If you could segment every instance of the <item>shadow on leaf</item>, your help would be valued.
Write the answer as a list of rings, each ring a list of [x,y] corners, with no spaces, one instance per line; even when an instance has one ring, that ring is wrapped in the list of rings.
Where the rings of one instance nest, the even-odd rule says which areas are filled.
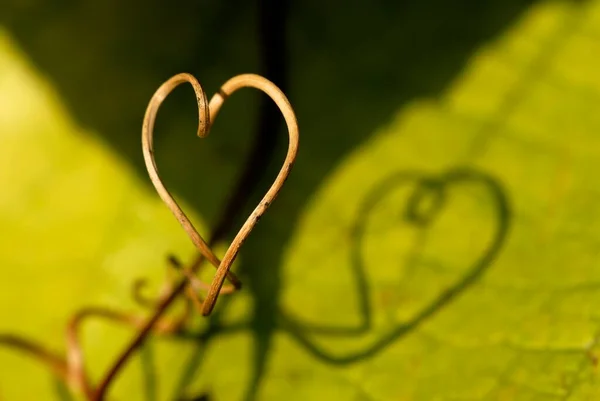
[[[409,334],[430,318],[441,311],[479,279],[492,264],[499,253],[508,233],[511,215],[509,202],[501,184],[490,175],[470,169],[454,169],[437,177],[414,171],[397,173],[382,182],[373,189],[363,203],[354,227],[352,237],[352,261],[351,268],[359,301],[360,324],[353,327],[324,326],[304,323],[281,310],[281,327],[317,358],[332,364],[347,364],[360,361],[384,350],[387,346]],[[403,211],[403,218],[412,224],[426,230],[444,207],[452,187],[458,184],[465,184],[483,187],[489,195],[495,214],[494,235],[486,250],[464,273],[455,284],[444,290],[407,322],[398,325],[365,349],[358,352],[340,356],[329,353],[312,342],[309,335],[336,336],[352,337],[367,333],[373,326],[373,309],[364,258],[361,245],[364,240],[367,217],[376,209],[387,194],[400,186],[408,186],[413,184],[412,192]],[[421,206],[428,201],[426,207]]]

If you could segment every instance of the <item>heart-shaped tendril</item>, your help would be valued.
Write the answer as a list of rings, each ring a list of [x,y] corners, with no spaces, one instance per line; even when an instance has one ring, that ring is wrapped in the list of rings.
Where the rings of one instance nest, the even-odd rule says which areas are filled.
[[[255,74],[242,74],[228,80],[208,103],[204,90],[191,74],[182,73],[172,77],[160,86],[151,99],[145,114],[142,130],[142,144],[145,163],[151,180],[159,195],[180,223],[197,249],[217,270],[204,301],[195,300],[196,305],[205,316],[211,313],[219,294],[233,292],[241,287],[241,282],[230,270],[242,244],[275,198],[289,174],[297,153],[299,137],[297,121],[293,110],[287,98],[279,88],[269,80]],[[199,115],[198,136],[202,138],[207,136],[212,124],[225,100],[234,92],[245,87],[251,87],[261,90],[273,100],[279,108],[287,124],[289,139],[288,151],[284,163],[273,184],[240,229],[221,260],[216,256],[163,184],[158,172],[154,157],[153,140],[153,133],[157,112],[165,98],[179,85],[186,82],[192,85],[197,101]],[[183,273],[189,280],[193,288],[201,288],[201,284],[193,278],[194,271],[184,268]],[[223,287],[226,278],[231,282],[231,286]]]
[[[77,392],[82,394],[89,400],[99,401],[104,399],[109,386],[132,354],[141,344],[148,334],[173,334],[182,329],[188,319],[192,305],[206,316],[211,312],[219,295],[232,292],[240,288],[241,284],[235,275],[229,270],[242,244],[277,195],[288,175],[295,159],[298,147],[298,130],[296,118],[292,108],[284,94],[274,84],[262,77],[251,74],[239,75],[227,81],[208,103],[200,84],[190,74],[178,74],[167,81],[156,91],[147,108],[142,131],[142,140],[144,156],[150,177],[160,196],[176,217],[202,256],[186,267],[174,256],[168,257],[169,267],[167,273],[177,272],[186,278],[177,284],[170,275],[157,299],[147,298],[140,292],[146,284],[144,280],[137,281],[132,288],[135,301],[156,310],[147,321],[137,315],[102,307],[88,307],[80,310],[70,319],[66,332],[66,356],[55,353],[32,341],[11,334],[0,334],[0,344],[14,348],[32,356],[50,368],[61,381]],[[245,87],[254,87],[264,92],[274,100],[284,116],[289,131],[289,145],[284,164],[271,187],[238,232],[221,261],[214,254],[161,182],[154,159],[152,134],[157,112],[163,101],[174,88],[188,81],[194,89],[198,101],[199,121],[198,136],[203,137],[208,134],[211,124],[226,98],[239,89]],[[134,327],[139,330],[132,342],[117,359],[96,388],[91,383],[84,367],[84,357],[79,334],[81,324],[91,318],[100,318]],[[217,272],[211,284],[207,285],[196,278],[203,256],[217,268]],[[183,291],[186,296],[185,312],[176,319],[162,317],[168,306],[174,302]],[[206,298],[203,302],[196,291],[208,290]],[[231,286],[223,287],[226,277],[231,282]]]

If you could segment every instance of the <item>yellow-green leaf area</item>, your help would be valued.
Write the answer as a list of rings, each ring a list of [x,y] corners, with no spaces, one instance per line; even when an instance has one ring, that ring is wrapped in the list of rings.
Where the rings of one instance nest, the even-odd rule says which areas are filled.
[[[320,1],[293,5],[289,26],[289,95],[300,119],[300,153],[284,189],[242,249],[236,268],[245,282],[242,292],[220,301],[215,318],[196,318],[184,337],[153,339],[132,359],[109,394],[115,400],[173,400],[180,396],[207,392],[217,400],[392,400],[415,401],[596,400],[600,395],[598,375],[600,303],[598,158],[600,154],[600,0],[496,3],[465,12],[446,5],[439,21],[414,1],[393,13],[370,5],[369,13],[349,6],[343,14]],[[101,88],[97,98],[74,104],[77,93],[44,57],[36,41],[29,40],[15,23],[7,22],[0,32],[0,221],[4,234],[0,238],[0,332],[18,333],[64,353],[64,330],[69,317],[84,305],[101,305],[145,314],[130,298],[131,282],[140,277],[150,278],[149,290],[157,290],[167,268],[165,258],[171,252],[188,261],[194,248],[145,178],[138,147],[143,110],[154,89],[167,77],[149,69],[135,79],[137,65],[104,59],[107,77],[123,85],[123,99],[138,99],[140,104],[111,99]],[[194,97],[182,90],[180,110],[176,99],[158,125],[157,156],[174,191],[204,235],[214,223],[249,146],[248,127],[255,121],[256,99],[239,95],[219,119],[209,140],[194,138]],[[7,348],[0,348],[0,400],[65,400],[51,374],[35,361]],[[92,378],[98,379],[133,335],[132,329],[94,320],[82,332]],[[231,63],[252,53],[243,45],[252,17],[221,38],[226,50],[210,53]],[[202,68],[211,94],[232,70],[208,60]],[[107,131],[121,115],[138,124],[121,139]],[[111,55],[119,54],[117,29],[94,48]],[[181,54],[161,42],[155,55],[176,58],[190,50],[183,41]],[[102,111],[83,112],[87,104],[108,109],[104,127]],[[369,33],[353,29],[364,14]],[[88,68],[74,65],[73,78],[81,79]],[[66,38],[70,32],[49,27],[55,38]],[[282,157],[278,155],[270,172],[272,178]],[[65,49],[80,49],[75,42],[65,41]],[[203,35],[195,43],[208,44]]]

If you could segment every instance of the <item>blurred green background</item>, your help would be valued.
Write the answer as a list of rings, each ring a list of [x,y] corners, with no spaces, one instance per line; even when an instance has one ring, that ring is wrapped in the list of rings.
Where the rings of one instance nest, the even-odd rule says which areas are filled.
[[[146,313],[129,295],[133,280],[147,276],[155,293],[164,279],[168,252],[190,261],[194,247],[153,190],[143,166],[140,142],[142,114],[154,90],[170,76],[183,71],[195,74],[210,95],[230,76],[248,72],[262,73],[284,89],[296,110],[301,134],[299,158],[281,194],[245,244],[235,266],[246,285],[241,293],[220,299],[216,313],[209,319],[196,317],[185,335],[150,340],[128,365],[111,390],[109,400],[174,400],[207,392],[213,400],[596,400],[600,395],[598,366],[600,325],[600,229],[600,189],[597,171],[600,152],[600,0],[376,1],[369,2],[281,1],[157,1],[1,0],[0,15],[0,333],[15,333],[63,353],[65,325],[74,312],[90,304]],[[230,216],[238,227],[269,186],[283,160],[287,141],[281,118],[261,94],[247,89],[229,99],[207,139],[195,138],[197,114],[191,89],[176,90],[159,113],[155,146],[161,175],[207,238],[218,222],[240,174],[249,178],[244,204]],[[38,361],[0,346],[0,400],[75,400]],[[85,325],[82,336],[91,377],[97,381],[134,333],[130,328],[95,320]],[[216,248],[222,254],[235,229]]]

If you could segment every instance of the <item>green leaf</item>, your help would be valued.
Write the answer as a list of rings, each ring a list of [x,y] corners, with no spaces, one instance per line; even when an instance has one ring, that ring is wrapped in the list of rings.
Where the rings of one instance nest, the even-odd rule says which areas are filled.
[[[497,1],[466,12],[446,5],[439,19],[431,18],[430,5],[397,5],[398,18],[387,10],[369,10],[371,32],[350,29],[365,11],[351,7],[341,16],[320,1],[297,6],[290,24],[292,58],[290,97],[298,113],[301,131],[300,156],[281,195],[244,246],[237,267],[246,283],[243,292],[220,300],[216,315],[207,321],[197,318],[188,337],[151,340],[130,363],[111,391],[111,399],[154,401],[207,392],[217,400],[595,400],[600,394],[598,376],[600,301],[597,241],[600,211],[596,204],[600,117],[600,0],[583,2],[543,1],[526,8],[519,2]],[[26,36],[20,24],[9,21],[0,34],[0,186],[0,219],[5,235],[0,236],[0,332],[12,332],[64,351],[64,330],[69,317],[81,307],[94,304],[144,313],[130,298],[130,285],[137,277],[149,277],[155,291],[164,277],[168,252],[190,259],[193,247],[144,177],[138,150],[141,115],[153,88],[169,76],[156,73],[129,82],[136,68],[105,58],[107,74],[118,84],[91,84],[99,96],[76,105],[73,99],[83,99],[85,65],[62,77],[36,40]],[[192,96],[183,92],[166,106],[156,147],[167,182],[184,201],[204,234],[209,231],[243,158],[255,107],[251,95],[232,98],[208,140],[194,139]],[[64,399],[51,375],[37,361],[0,347],[0,400]],[[134,333],[129,329],[96,320],[86,325],[82,335],[92,377],[98,379]],[[131,119],[131,131],[111,131],[111,111]],[[206,67],[212,93],[226,70]],[[236,57],[244,58],[238,41],[224,42]],[[78,49],[67,33],[58,32],[68,49]],[[233,30],[243,37],[246,26]]]

